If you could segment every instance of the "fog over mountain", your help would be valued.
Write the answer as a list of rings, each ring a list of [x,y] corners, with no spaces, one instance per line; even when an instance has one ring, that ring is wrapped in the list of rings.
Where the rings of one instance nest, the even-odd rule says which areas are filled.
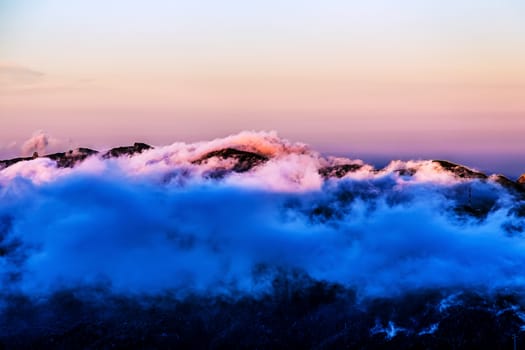
[[[474,313],[479,326],[499,332],[497,343],[506,342],[525,325],[524,279],[525,253],[525,180],[483,173],[445,160],[393,161],[381,170],[360,160],[323,156],[306,145],[285,140],[270,132],[244,132],[224,138],[191,144],[181,143],[154,147],[141,143],[109,150],[80,149],[0,161],[0,241],[1,319],[5,327],[1,337],[6,345],[28,345],[16,337],[29,331],[37,345],[67,347],[69,327],[59,321],[83,310],[81,333],[90,340],[86,327],[102,322],[109,340],[119,328],[105,323],[128,314],[132,304],[139,314],[155,305],[171,316],[183,305],[190,307],[184,315],[204,314],[203,347],[226,347],[239,331],[256,336],[262,348],[282,344],[290,333],[269,335],[259,328],[244,329],[241,320],[270,327],[273,322],[288,330],[295,321],[305,333],[315,322],[323,331],[302,346],[325,348],[358,345],[365,341],[378,347],[461,346],[465,340],[451,337],[455,327],[469,327],[461,317]],[[184,347],[184,332],[168,331],[145,316],[150,332],[147,344],[157,348],[172,344]],[[213,329],[222,322],[207,312],[230,315],[237,330]],[[61,293],[74,301],[74,312],[55,297]],[[53,319],[56,331],[42,331],[38,326]],[[483,333],[469,337],[462,333],[470,341],[484,341]],[[166,334],[167,343],[156,343],[158,334]],[[49,344],[49,334],[63,337]],[[130,326],[124,332],[129,339],[134,328]],[[344,310],[336,318],[333,313],[343,305]],[[100,307],[112,315],[101,317]],[[26,311],[12,314],[22,304]],[[244,308],[263,312],[259,316]],[[283,310],[285,318],[275,316]],[[244,347],[252,347],[247,338]]]

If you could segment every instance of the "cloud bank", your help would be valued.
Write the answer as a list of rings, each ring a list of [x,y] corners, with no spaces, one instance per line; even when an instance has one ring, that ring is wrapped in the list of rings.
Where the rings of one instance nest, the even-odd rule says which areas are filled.
[[[396,295],[429,288],[468,288],[488,292],[510,288],[520,293],[525,285],[522,267],[525,262],[525,197],[520,189],[496,176],[482,176],[472,170],[434,161],[394,161],[380,171],[358,160],[322,156],[305,145],[282,140],[274,133],[243,132],[226,138],[191,144],[178,143],[145,151],[140,154],[107,159],[95,154],[72,168],[59,168],[54,160],[42,158],[17,163],[0,171],[0,275],[5,291],[37,296],[76,286],[104,286],[118,294],[154,294],[169,291],[182,296],[188,293],[260,295],[270,288],[272,275],[279,270],[300,270],[315,279],[338,283],[353,288],[363,297]],[[42,145],[40,134],[33,145]]]

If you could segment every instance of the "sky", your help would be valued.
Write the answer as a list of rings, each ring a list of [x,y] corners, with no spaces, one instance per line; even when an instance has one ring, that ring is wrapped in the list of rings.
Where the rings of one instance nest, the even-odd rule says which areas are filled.
[[[156,145],[182,141],[188,142],[221,137],[244,130],[275,130],[283,137],[307,143],[319,151],[365,158],[449,158],[493,171],[499,169],[513,175],[525,172],[525,20],[525,2],[518,0],[407,0],[335,1],[292,0],[238,1],[231,0],[169,1],[95,0],[85,1],[38,0],[0,0],[0,156],[13,154],[36,130],[42,130],[71,144],[101,148],[142,140]]]

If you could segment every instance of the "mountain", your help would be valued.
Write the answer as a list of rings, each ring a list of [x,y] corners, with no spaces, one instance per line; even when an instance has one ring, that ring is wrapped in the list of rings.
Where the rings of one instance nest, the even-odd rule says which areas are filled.
[[[200,165],[212,162],[214,160],[218,160],[217,164],[210,170],[206,172],[206,176],[212,178],[221,178],[225,176],[230,172],[243,173],[248,171],[268,161],[268,157],[252,152],[244,151],[232,148],[226,148],[209,152],[196,160],[192,161],[192,164]],[[228,163],[223,161],[231,161]]]
[[[153,147],[144,143],[140,143],[136,142],[133,146],[125,146],[121,147],[113,148],[105,153],[102,157],[105,159],[112,158],[116,158],[124,156],[132,156],[136,154],[139,154],[147,150],[153,149]]]
[[[21,157],[5,160],[0,160],[0,170],[4,168],[6,168],[17,163],[24,161],[29,161],[34,159],[38,157],[38,155],[36,155],[32,157]]]
[[[57,162],[57,167],[62,168],[72,168],[77,164],[85,160],[87,157],[98,154],[100,152],[87,148],[79,148],[74,150],[70,150],[67,152],[58,153],[50,154],[43,157],[48,158]]]
[[[188,162],[193,165],[202,167],[206,170],[202,174],[205,178],[216,179],[221,179],[232,173],[246,173],[264,165],[272,158],[278,157],[280,154],[265,154],[256,150],[243,150],[244,145],[235,145],[238,147],[220,147],[203,153]],[[444,160],[431,160],[440,172],[448,173],[461,180],[470,180],[493,181],[512,191],[525,192],[525,173],[517,181],[513,181],[502,175],[488,175],[459,164]],[[65,152],[57,153],[40,156],[36,154],[32,157],[21,157],[4,160],[0,160],[0,169],[9,167],[20,162],[30,161],[38,157],[54,160],[59,168],[72,168],[91,156],[99,156],[101,152],[88,148],[79,148]],[[330,164],[319,167],[318,173],[325,180],[332,179],[341,179],[364,168],[362,163],[349,161],[342,164]],[[124,157],[132,157],[154,148],[146,143],[137,142],[132,145],[113,148],[103,153],[100,159],[106,159]],[[403,164],[393,169],[386,168],[377,170],[370,167],[370,173],[377,175],[393,172],[399,176],[411,178],[420,171],[420,165],[414,165],[410,166]]]
[[[488,177],[487,175],[477,171],[475,171],[464,166],[453,163],[448,161],[442,160],[434,160],[432,161],[440,166],[445,170],[448,171],[461,178],[470,179],[487,179]]]
[[[319,169],[319,174],[325,178],[325,179],[333,177],[337,178],[341,178],[348,174],[348,173],[355,172],[361,169],[363,165],[359,164],[344,164],[340,165],[337,165],[325,167]]]
[[[36,158],[47,158],[56,161],[58,168],[72,168],[86,159],[91,156],[97,155],[101,152],[91,149],[83,147],[72,150],[40,156],[36,153],[31,157],[22,157],[5,160],[0,160],[0,169],[8,167],[23,161],[30,161]],[[124,146],[111,149],[102,156],[103,159],[115,158],[125,156],[132,156],[141,153],[146,150],[154,148],[144,143],[136,143],[132,146]]]
[[[270,133],[243,133],[207,142],[180,143],[156,147],[141,143],[100,151],[84,148],[58,153],[0,161],[0,308],[0,349],[139,348],[192,348],[223,349],[239,348],[392,349],[506,349],[525,344],[525,174],[516,181],[501,175],[491,175],[445,160],[395,160],[378,169],[360,160],[325,156],[301,144],[293,144]]]

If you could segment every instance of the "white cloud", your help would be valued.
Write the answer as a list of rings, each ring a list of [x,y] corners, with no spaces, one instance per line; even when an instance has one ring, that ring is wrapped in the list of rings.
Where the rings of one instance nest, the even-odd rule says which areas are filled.
[[[26,157],[31,156],[36,152],[41,156],[51,151],[51,152],[61,150],[62,147],[67,147],[67,143],[59,139],[52,137],[43,131],[39,130],[34,132],[31,138],[30,138],[24,142],[21,149],[22,155]]]
[[[245,133],[209,143],[175,144],[150,150],[136,156],[105,160],[95,155],[73,169],[57,169],[53,161],[42,159],[19,163],[0,171],[0,219],[13,222],[0,244],[18,243],[0,268],[0,277],[18,272],[23,277],[4,288],[16,288],[30,294],[41,293],[79,284],[109,283],[114,291],[155,293],[167,290],[223,293],[232,288],[250,292],[266,289],[252,278],[253,267],[263,264],[272,268],[299,268],[315,278],[337,282],[356,289],[362,295],[398,294],[415,289],[469,287],[490,291],[499,288],[523,288],[522,267],[525,261],[524,223],[515,210],[525,204],[492,180],[459,179],[429,161],[393,162],[384,171],[376,172],[367,167],[340,179],[322,180],[318,171],[320,167],[345,163],[343,159],[329,160],[301,145],[295,145],[267,133]],[[217,148],[244,147],[253,151],[270,150],[271,160],[245,173],[237,173],[219,180],[202,177],[215,163],[192,164],[192,161]],[[461,210],[468,205],[484,211],[479,217]],[[413,176],[399,174],[399,168],[416,169]]]

